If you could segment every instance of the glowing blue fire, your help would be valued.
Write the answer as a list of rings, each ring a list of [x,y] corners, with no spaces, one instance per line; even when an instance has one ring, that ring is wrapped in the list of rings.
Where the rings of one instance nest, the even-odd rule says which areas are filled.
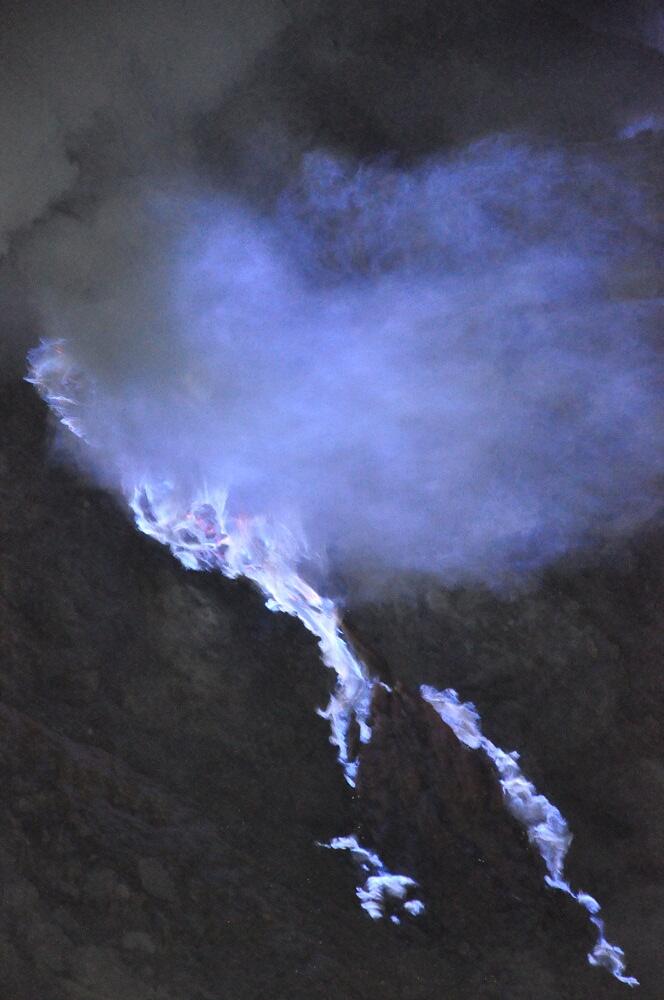
[[[374,919],[382,919],[391,902],[401,904],[404,911],[413,917],[421,915],[426,908],[421,900],[412,897],[412,891],[419,885],[412,877],[390,873],[378,855],[362,847],[354,836],[333,838],[329,844],[318,845],[335,850],[345,850],[350,852],[359,866],[367,875],[365,883],[356,890],[362,909]],[[391,913],[390,920],[397,925],[401,922],[397,913]]]
[[[604,935],[604,923],[599,915],[600,905],[593,897],[582,891],[574,892],[564,877],[564,860],[572,839],[567,823],[557,808],[535,789],[522,772],[518,764],[518,752],[506,753],[481,733],[480,717],[473,704],[461,702],[456,691],[449,689],[442,692],[424,684],[420,690],[422,697],[428,701],[461,742],[474,749],[481,749],[493,763],[498,773],[507,809],[525,827],[529,840],[537,849],[545,863],[548,873],[545,877],[546,884],[568,894],[587,910],[591,921],[597,930],[597,942],[588,957],[590,964],[604,967],[620,981],[630,986],[638,986],[638,980],[625,974],[624,952],[620,947],[609,944]]]
[[[128,484],[124,491],[139,529],[167,546],[188,570],[218,570],[229,578],[246,577],[259,586],[269,609],[295,615],[318,639],[323,663],[336,672],[337,683],[328,705],[320,714],[330,722],[332,743],[336,745],[347,782],[354,787],[358,764],[349,747],[349,726],[356,720],[361,743],[367,743],[371,737],[369,718],[374,681],[353,651],[341,628],[339,610],[334,602],[318,594],[297,571],[304,555],[303,543],[287,529],[264,518],[229,517],[227,510],[227,492],[207,491],[183,504],[169,484]],[[634,977],[625,976],[624,951],[606,940],[598,902],[584,891],[574,892],[563,877],[564,860],[572,838],[562,814],[521,774],[516,753],[506,753],[482,735],[479,715],[471,703],[462,703],[454,689],[442,691],[423,685],[420,692],[464,745],[483,751],[494,762],[508,809],[526,828],[530,842],[537,848],[547,867],[546,884],[566,893],[586,909],[598,933],[597,943],[588,957],[590,964],[604,967],[620,981],[632,987],[639,983]],[[399,906],[412,917],[424,912],[424,903],[413,894],[418,884],[411,876],[391,873],[378,856],[360,845],[354,837],[339,837],[323,847],[349,851],[367,877],[356,891],[362,907],[374,920]],[[30,374],[28,378],[68,429],[85,440],[83,424],[78,414],[82,389],[80,376],[68,360],[63,342],[44,343],[29,354]],[[390,912],[390,920],[400,923],[397,913]]]
[[[232,579],[243,576],[253,581],[264,595],[268,609],[294,615],[318,638],[322,661],[337,673],[337,686],[326,709],[319,714],[330,721],[332,742],[338,747],[340,761],[349,785],[354,786],[358,762],[349,755],[348,732],[351,721],[357,720],[361,742],[368,742],[371,734],[368,721],[373,684],[360,661],[353,653],[340,627],[337,608],[331,600],[321,597],[295,570],[303,555],[297,541],[286,529],[261,518],[225,518],[226,494],[207,494],[198,500],[182,515],[175,506],[172,492],[167,485],[157,490],[147,486],[134,489],[129,499],[139,529],[167,545],[185,567],[196,570],[217,570]]]
[[[331,722],[332,742],[337,746],[347,782],[354,787],[358,761],[349,754],[348,732],[351,722],[356,719],[361,742],[368,742],[370,735],[368,720],[373,684],[360,661],[353,653],[340,627],[338,611],[333,602],[320,596],[298,573],[296,568],[303,555],[301,543],[286,529],[261,518],[227,517],[227,493],[217,491],[203,494],[182,507],[169,483],[156,485],[127,485],[124,491],[139,529],[167,546],[186,568],[194,570],[216,570],[233,579],[242,576],[252,580],[264,594],[268,609],[295,615],[318,638],[323,662],[337,673],[337,685],[328,705],[320,714]],[[76,414],[78,403],[71,389],[79,386],[79,375],[70,364],[62,342],[44,343],[30,354],[31,373],[28,377],[65,426],[79,437],[86,439]]]

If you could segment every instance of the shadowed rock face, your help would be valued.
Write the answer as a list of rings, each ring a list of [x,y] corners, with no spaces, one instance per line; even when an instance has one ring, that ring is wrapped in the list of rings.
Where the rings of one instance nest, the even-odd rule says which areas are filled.
[[[572,885],[585,888],[601,900],[607,920],[607,937],[621,943],[642,980],[641,995],[657,997],[663,966],[653,943],[661,932],[664,907],[661,842],[663,741],[658,719],[664,707],[662,663],[662,538],[655,530],[640,539],[617,545],[601,554],[556,567],[527,592],[506,597],[471,589],[450,590],[422,582],[418,597],[407,601],[398,597],[379,606],[355,603],[347,616],[354,635],[376,651],[376,663],[385,660],[390,678],[400,677],[408,686],[424,682],[441,689],[451,685],[478,705],[486,735],[503,748],[520,750],[523,770],[563,812],[574,836],[565,867]],[[390,836],[405,844],[396,809],[386,812],[388,835],[374,822],[375,836]],[[389,747],[399,731],[390,711],[379,732],[387,728]],[[391,774],[395,794],[408,797],[411,785]],[[426,798],[438,802],[437,784],[429,784]],[[434,859],[423,859],[424,872]],[[372,775],[378,764],[368,759]]]
[[[561,962],[566,940],[569,950],[565,959],[575,969],[595,942],[587,918],[571,900],[547,890],[543,881],[545,870],[539,855],[529,844],[523,828],[507,813],[495,771],[483,752],[466,747],[419,694],[398,686],[392,693],[377,687],[373,707],[373,737],[362,750],[358,789],[363,840],[375,845],[392,870],[412,872],[420,882],[429,908],[429,919],[443,935],[465,936],[483,948],[530,948],[538,938],[554,942]]]
[[[490,764],[483,755],[462,744],[429,704],[399,685],[392,693],[377,687],[372,708],[373,732],[371,743],[362,748],[358,795],[361,806],[363,828],[389,860],[400,854],[400,865],[418,872],[443,864],[453,870],[459,863],[459,850],[475,856],[473,860],[481,864],[490,860],[490,867],[496,869],[496,847],[500,856],[515,852],[522,858],[524,843],[518,827],[505,811],[499,786]],[[527,872],[531,861],[527,858],[525,867]]]
[[[643,1000],[659,1000],[662,990],[664,774],[661,535],[619,545],[591,562],[559,566],[528,593],[508,597],[423,582],[414,599],[369,603],[350,588],[353,638],[395,690],[376,694],[373,743],[363,749],[358,794],[351,798],[315,708],[326,703],[331,678],[320,665],[313,640],[291,619],[269,613],[248,585],[184,571],[164,550],[136,532],[122,509],[79,471],[55,462],[44,408],[29,387],[16,381],[0,388],[0,959],[1,1000],[406,1000],[601,1000],[626,996],[626,989],[584,962],[592,938],[584,914],[568,899],[543,888],[541,863],[504,809],[494,773],[481,755],[465,748],[415,692],[421,682],[454,687],[478,704],[486,733],[502,747],[521,751],[525,771],[565,814],[575,836],[568,860],[570,880],[601,898],[610,939],[624,945]],[[501,128],[532,128],[540,135],[574,140],[606,137],[664,79],[662,58],[623,41],[600,39],[543,5],[421,3],[405,19],[397,3],[334,4],[314,22],[295,23],[220,112],[200,126],[201,156],[219,175],[259,202],[276,193],[301,151],[327,145],[362,155],[390,152],[405,160]],[[399,927],[370,921],[356,905],[354,872],[348,859],[314,844],[355,828],[390,864],[418,878],[428,913]],[[653,165],[652,191],[661,189],[661,164],[645,137],[620,153],[641,174],[644,159]],[[656,294],[647,263],[632,294]]]
[[[290,619],[267,612],[250,587],[184,571],[167,553],[136,532],[112,499],[50,457],[44,408],[28,386],[18,383],[3,387],[0,427],[2,563],[0,613],[0,766],[3,794],[0,828],[3,904],[0,914],[0,986],[10,1000],[130,1000],[338,998],[427,1000],[440,994],[463,998],[604,998],[624,996],[625,988],[585,963],[589,930],[578,907],[542,886],[540,864],[503,808],[495,780],[483,758],[459,744],[433,711],[406,687],[376,700],[374,742],[364,751],[359,796],[353,803],[314,707],[325,702],[330,678],[318,662],[312,640]],[[657,998],[656,893],[661,891],[647,824],[626,825],[608,787],[598,786],[586,752],[566,776],[578,799],[570,816],[584,861],[581,884],[601,897],[613,937],[627,947],[634,971],[645,979],[640,996]],[[410,865],[421,883],[428,914],[398,926],[369,920],[355,900],[355,873],[347,857],[314,847],[316,842],[357,828],[384,851],[387,863]],[[358,609],[358,631],[379,647],[393,675],[432,677],[425,647],[435,634],[435,620],[402,605]],[[451,595],[450,626],[471,637],[482,633],[482,598],[468,593],[461,622],[457,595]],[[488,728],[505,732],[504,697],[487,683],[481,705]],[[527,674],[532,648],[499,639],[493,640],[518,677]],[[661,807],[658,754],[652,746],[646,783],[651,811]],[[615,817],[609,839],[591,840],[599,802]],[[532,777],[551,774],[531,732],[527,748]],[[553,614],[560,597],[539,594],[518,601],[519,614],[543,605]],[[649,700],[657,676],[635,676],[632,687]],[[598,572],[592,577],[595,608],[610,598]],[[549,693],[540,698],[540,722],[560,709]],[[440,650],[438,673],[466,688]],[[590,716],[596,709],[582,687],[575,694]],[[548,794],[566,787],[561,773],[556,782],[539,782]],[[562,756],[571,734],[562,727],[559,738]],[[610,723],[618,734],[626,724],[622,715]],[[637,596],[640,570],[628,575]],[[417,623],[417,643],[403,622]],[[545,673],[531,681],[546,691]],[[586,859],[599,856],[590,878]],[[603,864],[615,874],[607,888]],[[563,634],[559,651],[573,648]],[[567,810],[566,795],[553,799]]]

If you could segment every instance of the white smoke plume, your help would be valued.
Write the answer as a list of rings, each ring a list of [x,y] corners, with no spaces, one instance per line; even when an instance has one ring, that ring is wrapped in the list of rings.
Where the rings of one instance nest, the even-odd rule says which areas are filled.
[[[302,532],[318,555],[331,550],[342,567],[361,561],[401,570],[498,579],[505,573],[530,569],[585,541],[591,532],[623,530],[650,516],[656,506],[652,483],[659,464],[655,360],[647,339],[653,308],[647,301],[620,298],[621,284],[649,246],[647,218],[637,195],[598,164],[497,139],[409,171],[383,166],[355,167],[323,155],[307,158],[301,177],[270,214],[259,214],[225,196],[188,185],[131,186],[107,199],[82,223],[66,216],[53,217],[23,250],[24,272],[35,289],[47,335],[60,339],[96,388],[78,417],[106,474],[131,482],[169,480],[188,498],[204,487],[229,489],[231,506],[238,512],[270,515]]]
[[[55,4],[17,6],[6,53],[21,111],[15,144],[3,148],[6,201],[0,219],[14,283],[21,287],[46,339],[58,339],[89,387],[77,413],[99,475],[111,485],[169,481],[186,508],[203,490],[228,491],[231,512],[270,516],[304,539],[312,559],[350,574],[360,565],[384,572],[433,572],[448,582],[472,578],[495,583],[523,576],[594,537],[632,529],[654,514],[661,458],[657,444],[656,359],[651,341],[656,303],[633,291],[633,274],[653,259],[655,234],[641,195],[595,154],[565,151],[509,137],[491,138],[406,168],[388,163],[365,164],[323,151],[301,157],[279,199],[259,209],[216,185],[200,170],[192,138],[195,123],[222,95],[289,15],[274,5],[198,5],[195,10],[164,0],[146,17],[134,6],[71,5],[55,19]]]
[[[51,345],[31,353],[34,381],[53,409],[86,443],[95,474],[131,501],[140,528],[167,543],[186,566],[247,576],[261,587],[271,608],[295,613],[319,639],[324,660],[340,678],[326,713],[349,782],[357,766],[346,738],[353,717],[366,743],[370,679],[342,634],[337,603],[310,587],[309,573],[435,574],[445,581],[513,582],[594,539],[635,529],[657,511],[657,479],[662,470],[655,323],[659,301],[652,282],[657,235],[647,195],[591,149],[573,151],[521,137],[495,136],[409,163],[363,161],[291,136],[281,114],[272,134],[281,141],[278,197],[251,198],[215,180],[196,130],[295,11],[295,2],[155,2],[146,10],[128,2],[59,4],[47,0],[11,7],[2,41],[2,115],[13,141],[1,144],[0,250],[3,306],[13,338],[35,322]],[[359,899],[374,917],[390,895],[414,916],[424,908],[408,875],[395,875],[353,838],[339,838],[329,846],[350,849],[367,868]],[[554,817],[563,848],[569,840],[563,819],[498,749],[482,738],[473,715],[474,737],[496,763],[539,847]],[[577,894],[600,932],[592,959],[623,979],[622,953],[605,941],[594,900]],[[558,867],[549,869],[554,882],[571,893]],[[449,697],[445,711],[467,710]]]

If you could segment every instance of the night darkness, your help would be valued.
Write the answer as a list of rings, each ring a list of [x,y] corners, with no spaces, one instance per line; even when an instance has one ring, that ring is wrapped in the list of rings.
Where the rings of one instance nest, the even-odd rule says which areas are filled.
[[[604,3],[430,0],[154,0],[147,2],[0,2],[0,753],[0,994],[1,1000],[587,1000],[664,996],[661,942],[664,919],[664,676],[662,672],[662,196],[664,192],[664,8],[656,0]]]

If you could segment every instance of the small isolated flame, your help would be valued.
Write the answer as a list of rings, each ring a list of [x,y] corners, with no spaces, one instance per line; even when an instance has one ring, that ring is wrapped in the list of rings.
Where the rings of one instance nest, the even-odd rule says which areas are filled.
[[[411,916],[418,916],[425,911],[424,902],[412,896],[412,890],[417,889],[418,883],[410,877],[390,873],[377,854],[362,847],[354,836],[333,838],[330,843],[318,845],[335,850],[348,850],[367,876],[365,883],[356,890],[362,908],[375,920],[383,917],[390,903],[402,904],[403,910]],[[401,921],[397,913],[391,913],[390,920],[398,925]]]
[[[288,529],[263,517],[242,517],[228,514],[228,490],[204,491],[183,506],[169,482],[130,484],[123,489],[139,529],[169,547],[174,556],[189,570],[218,571],[232,579],[243,576],[254,582],[264,596],[268,609],[294,615],[317,637],[323,663],[336,672],[336,685],[327,707],[318,713],[330,722],[331,736],[348,784],[354,788],[359,760],[351,755],[349,733],[351,723],[357,723],[361,744],[371,740],[369,717],[374,681],[342,631],[338,606],[315,591],[297,571],[305,556],[304,546]],[[518,754],[502,751],[481,733],[479,714],[471,703],[462,703],[456,691],[422,686],[420,692],[464,745],[483,751],[496,766],[507,809],[526,829],[530,842],[537,848],[547,867],[546,884],[566,893],[586,909],[597,931],[597,943],[587,958],[592,965],[604,967],[621,982],[636,987],[638,980],[625,974],[624,951],[606,940],[598,902],[584,891],[574,892],[564,877],[564,860],[573,836],[560,812],[525,778],[518,765]],[[378,856],[351,836],[335,838],[321,847],[349,851],[366,877],[356,891],[362,907],[374,920],[389,914],[391,922],[400,923],[397,908],[414,917],[424,913],[424,903],[414,895],[419,883],[409,876],[391,873]],[[80,438],[86,439],[79,410],[85,385],[61,342],[45,342],[29,354],[30,381],[66,427]]]

